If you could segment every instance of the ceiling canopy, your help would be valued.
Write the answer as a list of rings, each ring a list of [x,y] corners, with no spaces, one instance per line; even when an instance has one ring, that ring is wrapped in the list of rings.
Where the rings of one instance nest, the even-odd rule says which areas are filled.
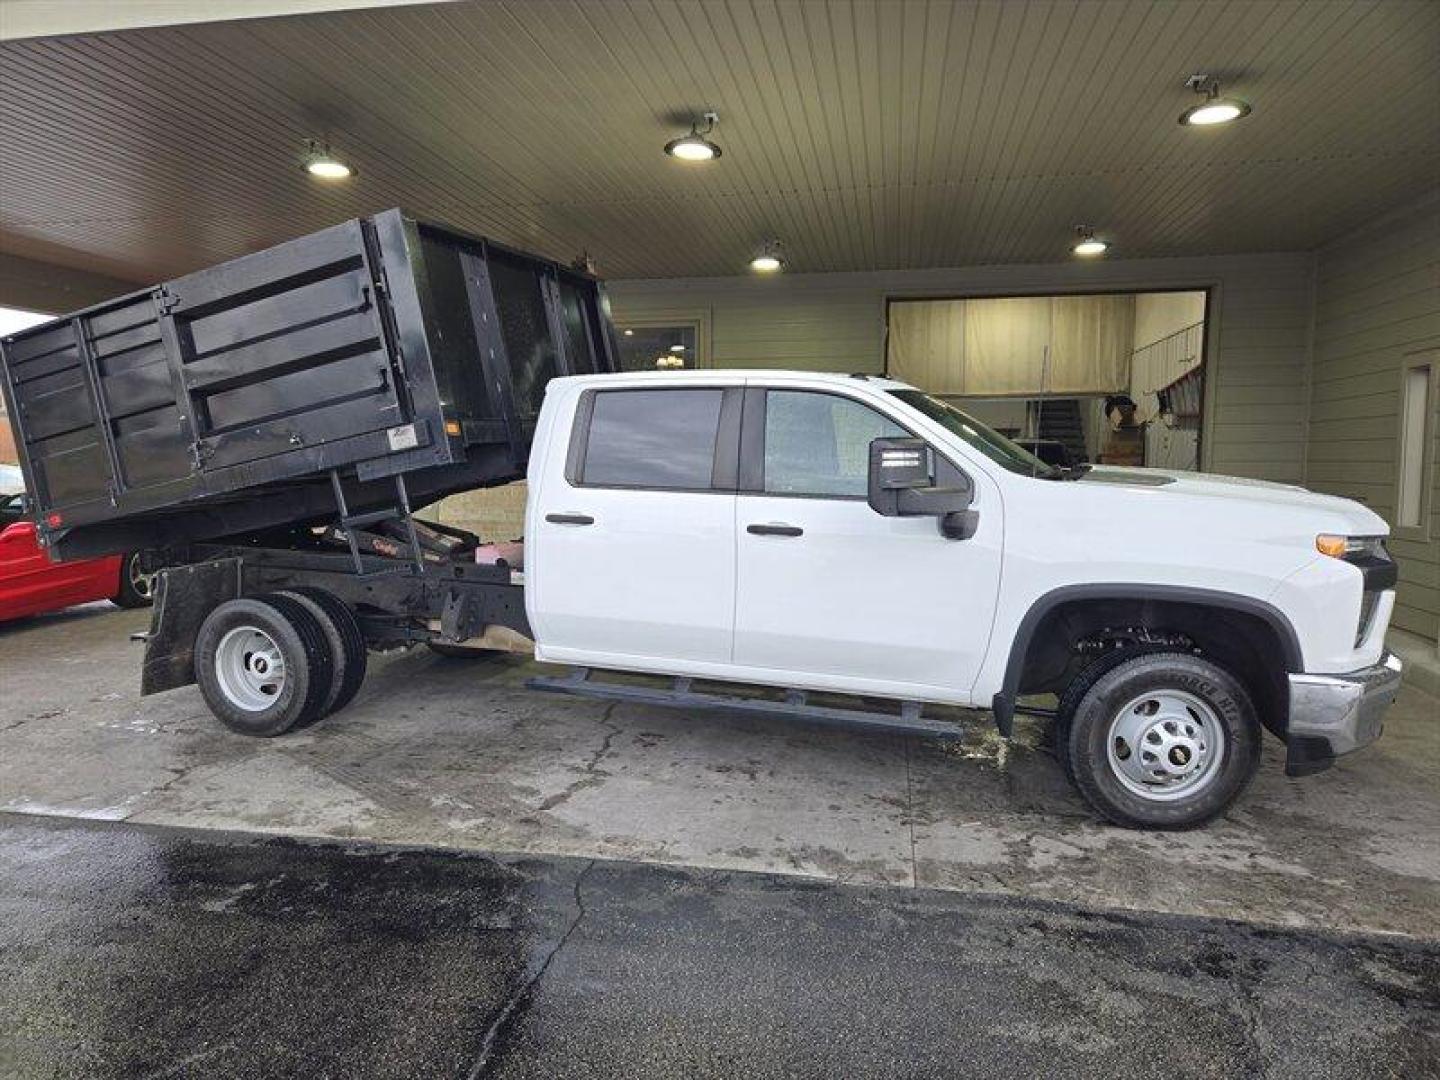
[[[618,278],[743,274],[758,245],[778,238],[791,271],[839,271],[1066,260],[1078,223],[1091,224],[1119,257],[1310,249],[1436,186],[1440,157],[1440,4],[1417,2],[828,3],[763,0],[511,2],[399,6],[0,43],[0,248],[14,254],[143,282],[178,274],[391,204],[566,260],[587,251],[602,274]],[[1254,112],[1228,127],[1188,128],[1175,120],[1196,98],[1183,84],[1197,71],[1211,74]],[[677,161],[662,149],[713,108],[721,156],[702,165]],[[359,170],[353,179],[326,184],[305,174],[300,161],[314,138]]]

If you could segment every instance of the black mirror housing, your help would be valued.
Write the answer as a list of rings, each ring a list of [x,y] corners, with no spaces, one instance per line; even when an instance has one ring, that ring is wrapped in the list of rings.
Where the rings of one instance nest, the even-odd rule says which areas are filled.
[[[928,487],[901,490],[897,494],[897,516],[932,516],[939,517],[968,510],[972,499],[968,489]]]
[[[929,448],[921,438],[877,438],[871,442],[869,450],[871,484],[885,491],[911,489],[928,487],[933,483]]]
[[[875,512],[885,517],[937,517],[941,534],[950,539],[969,539],[978,527],[978,513],[970,508],[973,498],[972,487],[937,487],[934,482],[933,455],[924,440],[912,438],[880,438],[870,442],[868,503]]]
[[[872,509],[883,516],[900,516],[899,495],[903,491],[927,488],[933,484],[929,450],[923,439],[913,438],[878,438],[871,441],[869,451],[867,500]]]

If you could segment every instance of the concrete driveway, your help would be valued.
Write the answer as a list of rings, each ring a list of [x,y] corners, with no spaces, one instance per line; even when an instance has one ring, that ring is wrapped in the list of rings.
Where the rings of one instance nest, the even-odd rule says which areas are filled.
[[[1289,781],[1272,740],[1260,778],[1228,818],[1202,831],[1149,835],[1100,825],[1069,788],[1035,724],[1008,745],[978,713],[963,744],[944,746],[921,739],[844,732],[778,721],[605,704],[535,694],[522,685],[535,666],[512,658],[453,661],[421,650],[375,659],[367,686],[346,712],[278,740],[250,740],[226,732],[210,717],[193,687],[143,700],[137,694],[140,648],[127,635],[148,626],[148,615],[95,606],[0,628],[0,811],[479,850],[610,859],[829,878],[849,883],[990,892],[1112,909],[1213,916],[1300,927],[1392,932],[1430,939],[1440,935],[1440,756],[1436,698],[1404,691],[1379,745],[1319,777]]]

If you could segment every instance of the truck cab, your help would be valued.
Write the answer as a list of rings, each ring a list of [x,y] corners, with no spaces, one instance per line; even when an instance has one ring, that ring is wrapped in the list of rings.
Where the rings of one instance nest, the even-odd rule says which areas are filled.
[[[947,403],[891,379],[810,373],[719,371],[565,378],[550,383],[531,451],[526,531],[526,607],[539,659],[561,663],[993,709],[1004,732],[1027,696],[1058,693],[1057,745],[1067,770],[1098,809],[1113,820],[1152,826],[1195,824],[1224,810],[1254,774],[1263,728],[1286,740],[1291,773],[1311,772],[1374,738],[1399,682],[1399,663],[1383,649],[1396,583],[1383,520],[1360,504],[1285,485],[1145,469],[1054,469]]]

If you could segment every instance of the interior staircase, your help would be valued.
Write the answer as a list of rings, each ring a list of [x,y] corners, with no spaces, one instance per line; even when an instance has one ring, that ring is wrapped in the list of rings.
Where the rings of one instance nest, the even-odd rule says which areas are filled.
[[[1082,461],[1088,457],[1084,428],[1080,408],[1080,402],[1076,399],[1047,399],[1036,402],[1038,438],[1060,441],[1068,448],[1075,461]]]

